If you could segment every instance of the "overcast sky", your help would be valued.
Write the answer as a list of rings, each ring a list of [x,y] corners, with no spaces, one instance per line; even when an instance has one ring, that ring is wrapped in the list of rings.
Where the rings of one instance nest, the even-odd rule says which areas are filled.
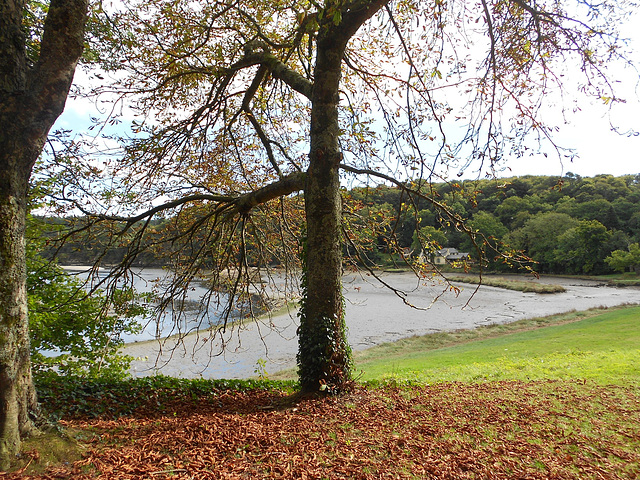
[[[583,176],[591,177],[598,174],[611,174],[616,176],[640,173],[640,137],[637,133],[640,129],[640,103],[637,97],[628,97],[627,103],[620,108],[616,107],[611,121],[623,134],[612,131],[605,107],[601,105],[594,106],[586,105],[582,112],[573,115],[569,124],[560,125],[560,130],[555,137],[558,143],[565,147],[574,149],[579,156],[572,161],[562,162],[555,156],[513,159],[508,162],[511,172],[506,170],[505,174],[522,175],[560,175],[569,172]]]
[[[573,148],[579,157],[572,162],[560,163],[557,157],[514,160],[509,162],[513,175],[537,174],[541,175],[560,175],[570,172],[583,176],[592,176],[603,173],[617,176],[640,173],[640,72],[617,64],[607,71],[624,103],[617,103],[610,108],[602,102],[584,97],[580,102],[581,111],[566,117],[568,124],[564,124],[563,119],[558,119],[557,123],[560,129],[555,138],[563,147]],[[633,16],[626,24],[620,25],[621,35],[629,40],[628,47],[633,52],[629,59],[640,69],[640,14],[636,11]],[[612,131],[612,125],[618,132]]]

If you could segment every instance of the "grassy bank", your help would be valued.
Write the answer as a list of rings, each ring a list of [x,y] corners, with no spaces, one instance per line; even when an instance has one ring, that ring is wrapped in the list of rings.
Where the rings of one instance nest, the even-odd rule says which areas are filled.
[[[356,356],[356,367],[363,372],[362,380],[427,383],[461,381],[571,379],[588,379],[603,384],[640,384],[640,307],[627,307],[603,311],[595,310],[561,315],[463,331],[436,334],[406,339],[366,350]]]
[[[491,275],[487,276],[446,274],[448,281],[454,284],[456,283],[481,284],[487,286],[491,286],[511,290],[525,292],[549,294],[554,293],[561,293],[567,291],[564,287],[560,285],[537,283],[530,281],[515,280],[499,276],[495,276]]]
[[[461,283],[478,285],[479,284],[516,291],[547,294],[548,293],[561,293],[567,290],[561,285],[538,283],[533,281],[527,281],[510,278],[509,275],[490,274],[486,274],[481,277],[476,273],[460,273],[460,269],[456,270],[446,267],[442,271],[445,278],[453,284]],[[400,266],[394,267],[388,266],[383,268],[384,272],[389,273],[403,273],[412,271],[408,268],[403,268]],[[632,283],[623,284],[621,280],[617,283],[606,281],[614,285],[635,285]]]
[[[640,278],[636,273],[632,272],[625,272],[616,274],[604,275],[595,277],[591,277],[597,280],[604,280],[609,284],[613,286],[629,287],[630,286],[640,286]]]

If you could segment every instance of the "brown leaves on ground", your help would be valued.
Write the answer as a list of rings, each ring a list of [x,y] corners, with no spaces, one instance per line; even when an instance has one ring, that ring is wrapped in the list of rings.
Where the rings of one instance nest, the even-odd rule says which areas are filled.
[[[35,479],[240,479],[244,478],[323,479],[406,479],[630,479],[640,477],[640,392],[634,387],[602,387],[563,382],[515,383],[445,384],[415,388],[362,389],[340,397],[302,400],[275,392],[226,393],[170,405],[163,414],[146,407],[135,415],[116,419],[67,419],[62,423],[75,431],[80,428],[88,448],[84,459],[69,466],[50,468],[44,475],[19,477]]]

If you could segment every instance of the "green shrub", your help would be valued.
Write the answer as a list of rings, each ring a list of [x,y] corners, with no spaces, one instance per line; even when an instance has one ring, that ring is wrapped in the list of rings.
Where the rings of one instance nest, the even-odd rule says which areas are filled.
[[[59,374],[91,378],[104,377],[123,378],[127,375],[132,358],[118,353],[123,342],[120,337],[122,333],[134,334],[142,330],[137,318],[148,313],[146,308],[139,303],[140,299],[131,288],[117,290],[108,298],[101,292],[86,294],[81,280],[67,273],[55,263],[43,259],[36,253],[30,250],[27,262],[27,282],[32,364],[34,377]]]

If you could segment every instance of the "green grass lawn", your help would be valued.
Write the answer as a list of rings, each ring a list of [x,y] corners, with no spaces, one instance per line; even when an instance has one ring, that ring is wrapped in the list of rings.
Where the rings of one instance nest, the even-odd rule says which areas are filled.
[[[435,341],[428,336],[414,338],[370,349],[356,358],[356,370],[363,372],[361,380],[426,383],[461,381],[572,379],[590,380],[603,384],[640,384],[640,307],[628,307],[603,311],[552,317],[546,320],[516,322],[508,326],[488,327],[479,331],[458,332],[434,335]]]

